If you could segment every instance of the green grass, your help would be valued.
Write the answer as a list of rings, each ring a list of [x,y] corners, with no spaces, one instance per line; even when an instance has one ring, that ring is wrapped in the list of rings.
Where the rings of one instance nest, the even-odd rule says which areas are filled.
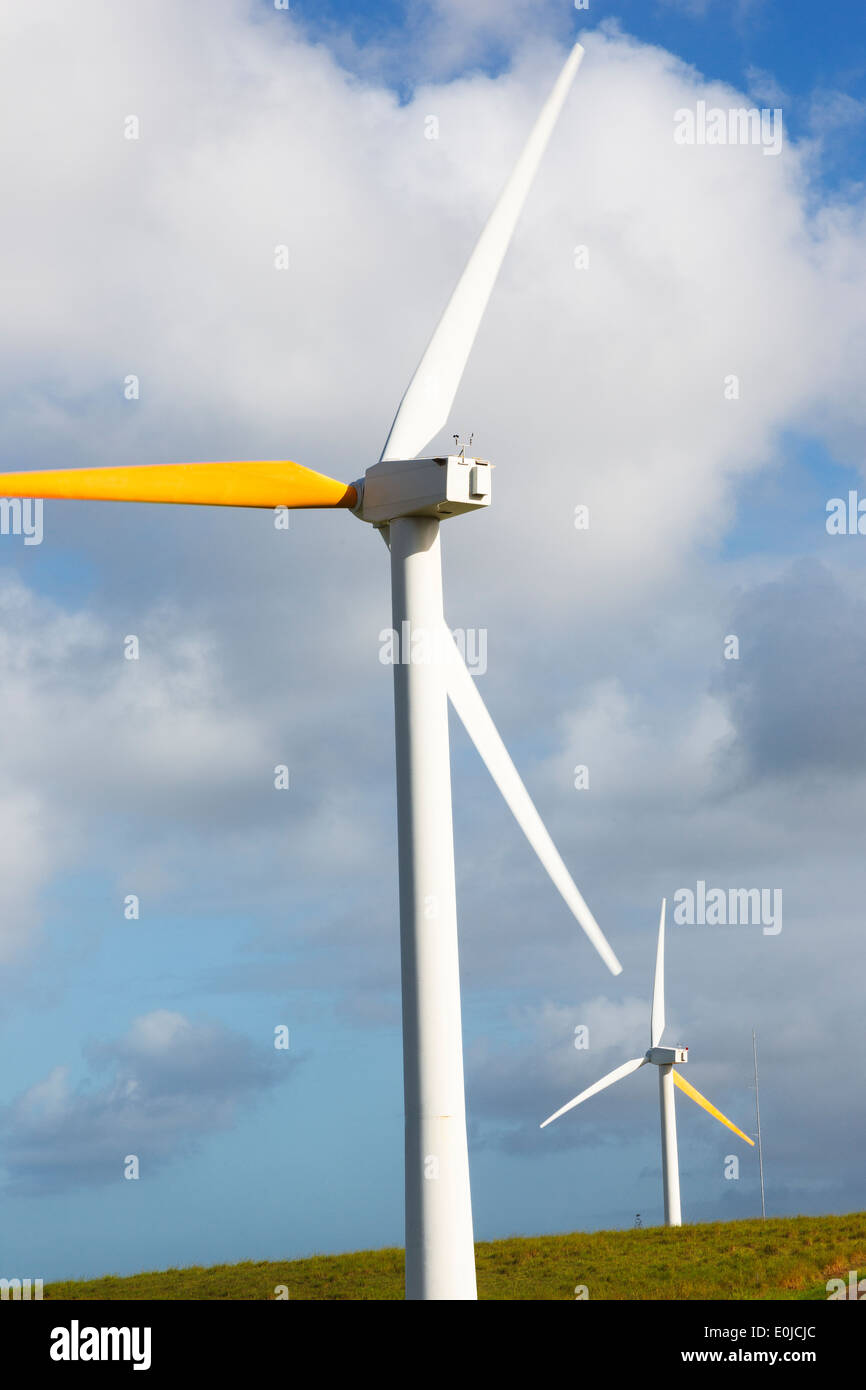
[[[479,1298],[490,1300],[574,1300],[576,1285],[586,1285],[590,1299],[752,1299],[825,1300],[827,1279],[859,1269],[866,1276],[866,1212],[838,1216],[804,1217],[695,1225],[672,1229],[662,1227],[501,1240],[476,1246]],[[291,1300],[400,1300],[403,1295],[403,1250],[385,1249],[283,1262],[265,1262],[188,1268],[46,1285],[43,1296],[49,1300],[273,1300],[276,1285],[286,1285]]]

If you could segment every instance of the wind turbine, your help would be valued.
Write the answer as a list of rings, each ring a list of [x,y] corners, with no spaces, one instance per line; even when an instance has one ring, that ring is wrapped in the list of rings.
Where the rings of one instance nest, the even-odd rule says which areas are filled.
[[[660,1098],[665,1224],[678,1227],[682,1224],[676,1127],[674,1085],[750,1145],[755,1142],[731,1121],[688,1082],[674,1067],[688,1062],[688,1047],[664,1047],[659,1045],[665,1028],[664,979],[664,935],[666,900],[662,900],[651,1011],[650,1048],[643,1057],[630,1060],[606,1075],[562,1107],[541,1124],[543,1128],[590,1097],[649,1063],[658,1065]]]
[[[406,1297],[414,1299],[475,1299],[476,1289],[465,1111],[447,704],[449,697],[513,814],[576,919],[614,975],[622,968],[557,852],[503,744],[446,625],[443,610],[439,525],[442,519],[490,505],[492,472],[488,461],[459,455],[419,457],[422,449],[446,424],[476,333],[531,183],[584,53],[579,43],[572,49],[444,311],[399,406],[379,462],[368,468],[364,478],[348,485],[289,461],[222,462],[77,469],[0,475],[0,495],[255,507],[344,508],[381,531],[390,548],[393,628],[404,643],[403,658],[394,664],[405,1124]]]

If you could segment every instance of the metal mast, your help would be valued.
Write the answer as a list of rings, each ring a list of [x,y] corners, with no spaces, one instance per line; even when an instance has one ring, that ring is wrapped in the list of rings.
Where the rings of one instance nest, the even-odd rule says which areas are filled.
[[[758,1071],[755,1029],[752,1030],[753,1046],[756,1111],[757,1138],[759,1162],[761,1196],[762,1218],[766,1220],[763,1163],[760,1118],[758,1084]]]

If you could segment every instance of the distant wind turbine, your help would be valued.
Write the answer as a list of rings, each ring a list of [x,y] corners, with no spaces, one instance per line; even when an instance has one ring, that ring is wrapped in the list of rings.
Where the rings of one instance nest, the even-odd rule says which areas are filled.
[[[675,1085],[698,1104],[751,1146],[755,1142],[726,1117],[675,1070],[675,1064],[685,1064],[688,1060],[688,1047],[663,1047],[659,1045],[665,1028],[664,979],[664,936],[666,900],[662,900],[651,1014],[651,1047],[643,1057],[628,1061],[586,1089],[542,1123],[543,1128],[593,1095],[649,1063],[659,1066],[659,1078],[665,1223],[670,1226],[682,1225],[674,1094]]]

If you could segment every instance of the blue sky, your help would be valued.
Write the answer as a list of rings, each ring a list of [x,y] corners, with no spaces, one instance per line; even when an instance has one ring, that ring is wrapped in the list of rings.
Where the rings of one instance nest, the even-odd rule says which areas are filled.
[[[498,463],[494,506],[445,529],[449,619],[487,631],[491,661],[481,691],[565,858],[626,968],[610,980],[562,907],[456,724],[452,752],[473,1200],[478,1238],[661,1220],[656,1096],[643,1073],[539,1136],[543,1116],[645,1044],[658,899],[696,881],[784,887],[785,930],[679,928],[669,946],[670,1039],[692,1047],[691,1079],[745,1129],[752,1129],[751,1027],[760,1033],[769,1212],[860,1209],[863,1115],[850,1115],[851,1082],[864,1074],[861,1011],[864,587],[858,537],[827,536],[825,503],[863,484],[862,351],[866,334],[863,179],[866,53],[862,6],[790,4],[499,4],[252,6],[225,2],[120,15],[102,3],[36,27],[21,6],[5,61],[24,134],[4,137],[3,181],[21,191],[10,224],[0,417],[3,468],[287,455],[348,480],[375,459],[408,376],[571,38],[588,29],[587,56],[482,328],[452,421]],[[279,534],[269,514],[46,503],[43,544],[0,536],[3,766],[0,776],[5,991],[0,999],[3,1274],[48,1278],[396,1244],[402,1237],[402,1109],[391,687],[376,650],[389,614],[385,549],[351,518],[300,514]],[[750,1150],[737,1183],[722,1178],[729,1135],[685,1102],[678,1107],[685,1220],[755,1215],[758,1173]],[[668,135],[675,107],[727,91],[784,110],[784,152],[674,150]],[[570,520],[576,502],[591,505],[594,529],[579,543]],[[128,111],[141,112],[142,140],[132,148],[117,132]],[[736,668],[720,657],[727,633],[740,633],[744,656]],[[731,370],[742,376],[742,399],[725,403],[719,382]],[[290,244],[291,273],[275,278],[271,248]],[[591,792],[574,792],[574,764],[591,766]],[[273,766],[291,766],[291,791],[273,790]],[[582,1021],[595,1039],[587,1055],[570,1041]],[[423,140],[427,112],[441,115],[441,140]],[[592,270],[574,271],[573,245],[586,242]],[[123,661],[126,634],[141,636],[141,660]],[[123,400],[126,373],[140,374],[141,399]],[[140,1154],[141,1179],[122,1179],[128,1152]],[[291,1029],[289,1052],[272,1048],[277,1025]],[[138,921],[122,914],[128,893],[141,897]]]
[[[830,0],[818,10],[807,0],[791,0],[784,4],[766,0],[636,0],[629,3],[609,3],[605,0],[592,0],[584,11],[564,3],[544,5],[547,21],[576,36],[583,30],[611,21],[644,42],[667,48],[704,73],[742,87],[751,70],[766,74],[785,95],[785,117],[792,134],[801,135],[808,127],[811,104],[824,92],[841,92],[858,101],[866,98],[866,13],[853,0]],[[314,33],[336,28],[349,31],[362,46],[373,43],[392,44],[398,51],[408,27],[420,20],[427,7],[411,3],[368,4],[328,0],[318,5],[292,4],[293,15]],[[824,176],[857,179],[862,168],[863,126],[846,134],[845,153],[828,151]],[[508,64],[509,44],[492,42],[480,57],[480,64],[494,73]],[[411,87],[415,73],[406,73],[406,86]]]

